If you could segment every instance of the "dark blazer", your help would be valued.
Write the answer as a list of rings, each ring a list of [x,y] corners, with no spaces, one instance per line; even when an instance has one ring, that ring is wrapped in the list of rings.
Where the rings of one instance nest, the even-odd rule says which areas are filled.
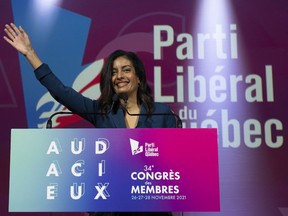
[[[98,100],[93,100],[84,96],[73,89],[73,88],[65,86],[55,75],[51,70],[47,64],[43,64],[34,71],[36,78],[40,81],[42,85],[46,87],[52,96],[52,97],[71,111],[78,114],[98,128],[126,128],[123,109],[118,106],[115,112],[110,112],[104,115],[99,113],[99,105]],[[149,117],[146,115],[147,111],[144,106],[141,106],[140,114],[137,126],[137,128],[172,128],[176,127],[176,119],[173,115],[169,106],[163,103],[155,103],[153,104],[154,108],[154,114],[164,113],[161,115],[153,115],[153,114]]]

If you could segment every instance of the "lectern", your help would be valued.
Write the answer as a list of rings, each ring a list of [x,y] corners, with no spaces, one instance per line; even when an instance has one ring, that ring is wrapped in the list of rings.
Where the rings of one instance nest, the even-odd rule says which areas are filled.
[[[170,128],[160,129],[86,129],[11,129],[10,191],[9,196],[9,212],[16,212],[126,212],[169,211],[173,212],[214,211],[220,211],[218,159],[217,129],[174,129]]]

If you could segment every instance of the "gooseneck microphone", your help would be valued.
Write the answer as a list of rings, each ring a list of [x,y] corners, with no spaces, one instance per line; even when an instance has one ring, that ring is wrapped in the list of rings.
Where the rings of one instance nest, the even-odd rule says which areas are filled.
[[[122,93],[118,95],[119,97],[120,98],[124,100],[125,106],[125,108],[122,104],[121,106],[128,115],[133,116],[147,116],[152,115],[165,116],[163,115],[174,116],[176,119],[176,126],[177,128],[181,128],[183,127],[181,118],[175,113],[171,110],[170,111],[172,112],[168,113],[151,113],[153,114],[144,113],[140,114],[142,113],[137,114],[129,113],[128,108],[127,110],[128,94],[126,93]]]
[[[142,116],[157,115],[162,116],[166,115],[173,116],[178,120],[176,122],[177,128],[182,128],[182,121],[179,116],[172,111],[172,109],[170,113],[154,113],[150,114],[146,113],[142,113],[136,114],[130,113],[127,109],[128,98],[128,94],[126,93],[123,93],[119,94],[114,94],[112,99],[112,103],[111,107],[108,112],[104,113],[99,113],[101,112],[95,113],[76,113],[69,111],[64,111],[56,112],[51,115],[47,121],[46,125],[46,129],[48,129],[52,128],[52,119],[57,115],[64,115],[81,114],[102,115],[106,115],[110,113],[113,109],[115,105],[116,102],[120,99],[124,100],[126,107],[124,107],[120,102],[120,104],[121,106],[128,115],[133,116]]]
[[[62,111],[56,112],[51,115],[47,121],[46,125],[46,129],[51,129],[52,127],[52,120],[54,116],[59,115],[68,115],[79,114],[83,114],[90,115],[88,114],[95,115],[106,115],[112,111],[114,107],[116,101],[117,102],[119,98],[120,97],[116,94],[114,94],[112,98],[112,103],[111,107],[108,112],[104,113],[99,113],[101,112],[95,113],[97,112],[89,113],[76,113],[69,111]],[[128,100],[128,97],[127,98]]]
[[[66,115],[71,115],[75,113],[71,112],[66,111],[68,112],[62,111],[58,112],[56,112],[51,115],[47,121],[46,125],[46,129],[48,129],[52,128],[52,121],[53,117],[57,115],[61,115],[65,114]]]

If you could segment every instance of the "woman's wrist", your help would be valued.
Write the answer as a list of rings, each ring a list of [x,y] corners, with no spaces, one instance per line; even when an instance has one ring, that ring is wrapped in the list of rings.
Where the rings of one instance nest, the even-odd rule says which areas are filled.
[[[27,58],[27,59],[34,69],[37,69],[42,63],[42,62],[37,55],[34,49],[32,48],[28,50],[26,54],[23,55]]]
[[[22,54],[27,58],[32,58],[35,54],[35,50],[31,47],[32,48],[28,48],[26,52]]]

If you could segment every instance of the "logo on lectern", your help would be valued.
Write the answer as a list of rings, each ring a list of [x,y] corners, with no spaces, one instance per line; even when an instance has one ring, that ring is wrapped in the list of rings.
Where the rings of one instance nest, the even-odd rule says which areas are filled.
[[[143,146],[141,146],[139,145],[139,141],[135,140],[130,138],[130,145],[132,153],[132,155],[135,155],[140,153],[143,152]]]
[[[130,138],[130,144],[132,155],[136,155],[140,153],[145,152],[145,156],[148,157],[158,157],[159,155],[159,150],[155,143],[154,142],[150,143],[145,142],[145,144],[144,145],[140,145],[139,141],[135,140]],[[145,146],[145,150],[144,148]]]

